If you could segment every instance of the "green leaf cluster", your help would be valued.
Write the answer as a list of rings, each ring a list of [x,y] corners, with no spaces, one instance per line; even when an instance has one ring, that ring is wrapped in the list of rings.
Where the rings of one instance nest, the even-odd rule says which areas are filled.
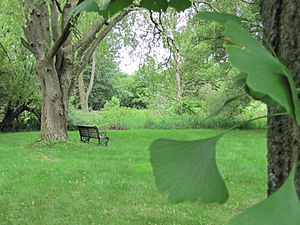
[[[199,14],[199,19],[210,20],[217,22],[223,25],[225,30],[224,30],[223,34],[227,40],[226,49],[229,55],[229,59],[233,66],[237,68],[246,75],[246,90],[253,98],[262,101],[268,105],[280,109],[296,119],[297,122],[300,126],[300,107],[297,95],[296,87],[292,76],[287,67],[261,45],[241,24],[242,19],[229,14],[221,14],[204,12]]]
[[[183,11],[188,8],[192,5],[190,0],[142,0],[140,4],[141,7],[151,10],[156,11],[154,12],[166,11],[168,7],[170,7],[174,8],[177,12]]]
[[[73,9],[73,16],[77,16],[80,13],[84,11],[89,12],[97,12],[101,15],[106,18],[111,17],[120,11],[130,6],[134,3],[134,0],[102,0],[100,3],[95,0],[86,0]],[[162,11],[166,11],[168,7],[173,7],[177,12],[183,11],[191,6],[192,4],[190,0],[141,0],[140,4],[136,6],[139,6],[151,10],[158,12]]]

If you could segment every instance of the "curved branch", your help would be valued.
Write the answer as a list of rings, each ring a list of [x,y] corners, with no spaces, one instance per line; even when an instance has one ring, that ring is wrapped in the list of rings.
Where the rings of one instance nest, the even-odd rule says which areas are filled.
[[[90,79],[88,88],[86,94],[87,101],[88,103],[88,99],[93,87],[95,74],[96,68],[96,55],[95,50],[92,56],[92,69]]]
[[[103,27],[107,22],[107,20],[105,19],[101,19],[103,20],[100,20],[95,24],[94,25],[90,31],[90,32],[85,35],[85,36],[80,39],[76,45],[75,50],[76,50],[85,45],[89,45],[92,42],[96,35]]]
[[[83,70],[85,66],[92,56],[93,52],[94,52],[101,42],[113,28],[119,22],[125,17],[133,10],[131,9],[123,11],[110,22],[109,23],[106,27],[91,44],[85,52],[81,59],[81,64],[75,69],[76,73],[77,74],[78,74]]]

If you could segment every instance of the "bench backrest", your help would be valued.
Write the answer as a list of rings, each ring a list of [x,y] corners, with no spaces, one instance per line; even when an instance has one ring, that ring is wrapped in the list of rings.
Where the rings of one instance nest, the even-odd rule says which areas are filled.
[[[77,126],[79,130],[81,138],[82,137],[98,138],[99,138],[99,134],[98,129],[96,126]]]

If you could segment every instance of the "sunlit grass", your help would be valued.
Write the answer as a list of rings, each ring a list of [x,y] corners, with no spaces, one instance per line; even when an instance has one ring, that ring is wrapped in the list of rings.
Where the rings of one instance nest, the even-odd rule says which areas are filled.
[[[193,139],[207,137],[216,134],[218,130],[128,130],[126,131],[107,131],[111,139],[108,147],[98,147],[96,141],[88,144],[79,142],[79,135],[75,132],[70,132],[70,139],[68,143],[43,144],[38,141],[39,134],[34,132],[5,134],[0,134],[0,224],[57,225],[66,224],[71,225],[75,224],[132,225],[138,224],[142,225],[151,224],[171,225],[175,224],[206,225],[222,225],[228,218],[264,198],[266,190],[266,144],[264,131],[235,131],[225,136],[217,146],[217,156],[221,171],[227,183],[230,193],[230,200],[225,205],[206,205],[199,202],[172,205],[167,202],[167,196],[158,192],[155,186],[149,159],[148,147],[152,140],[161,137],[184,139]]]

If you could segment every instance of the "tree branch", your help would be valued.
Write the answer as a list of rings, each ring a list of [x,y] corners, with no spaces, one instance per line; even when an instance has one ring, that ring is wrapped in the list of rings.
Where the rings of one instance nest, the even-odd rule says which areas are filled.
[[[58,11],[62,14],[63,12],[61,8],[60,3],[59,4],[58,0],[55,0]]]
[[[85,45],[89,45],[95,38],[96,34],[100,31],[107,22],[107,20],[105,19],[101,19],[103,20],[100,20],[95,24],[94,25],[90,31],[85,36],[80,39],[76,45],[75,50],[79,49],[80,48]]]
[[[86,94],[87,101],[88,103],[88,99],[93,87],[95,74],[96,68],[96,55],[95,50],[92,56],[92,69],[90,79],[88,88]]]
[[[49,54],[49,58],[51,59],[56,55],[58,51],[64,43],[68,38],[71,32],[71,28],[72,28],[74,23],[76,22],[79,17],[80,13],[74,17],[69,18],[67,23],[64,20],[63,18],[63,30],[62,33],[55,43],[51,50],[50,50]],[[64,8],[64,12],[66,9],[66,7],[70,7],[70,5],[72,1],[70,0],[69,0],[66,4]],[[79,0],[77,4],[77,6],[83,2],[85,0]],[[64,25],[64,23],[65,23],[67,24],[65,25]]]
[[[133,9],[129,9],[123,11],[110,22],[109,23],[106,27],[91,44],[86,50],[81,59],[81,63],[75,71],[76,71],[76,74],[79,74],[84,68],[87,63],[90,59],[93,53],[99,45],[101,42],[113,28],[116,24],[129,14],[132,10]]]
[[[2,43],[0,41],[0,46],[3,50],[5,54],[11,63],[11,61],[12,61],[6,49]]]
[[[28,107],[30,106],[25,106],[24,109],[25,110],[32,113],[38,118],[39,122],[41,121],[41,112],[36,109],[32,108]]]
[[[37,56],[38,53],[32,45],[28,43],[25,39],[21,37],[21,44],[31,52],[33,53],[33,55]]]
[[[52,0],[51,7],[51,24],[53,35],[53,41],[56,42],[58,38],[60,35],[60,34],[58,26],[58,17],[57,2],[56,0]]]

